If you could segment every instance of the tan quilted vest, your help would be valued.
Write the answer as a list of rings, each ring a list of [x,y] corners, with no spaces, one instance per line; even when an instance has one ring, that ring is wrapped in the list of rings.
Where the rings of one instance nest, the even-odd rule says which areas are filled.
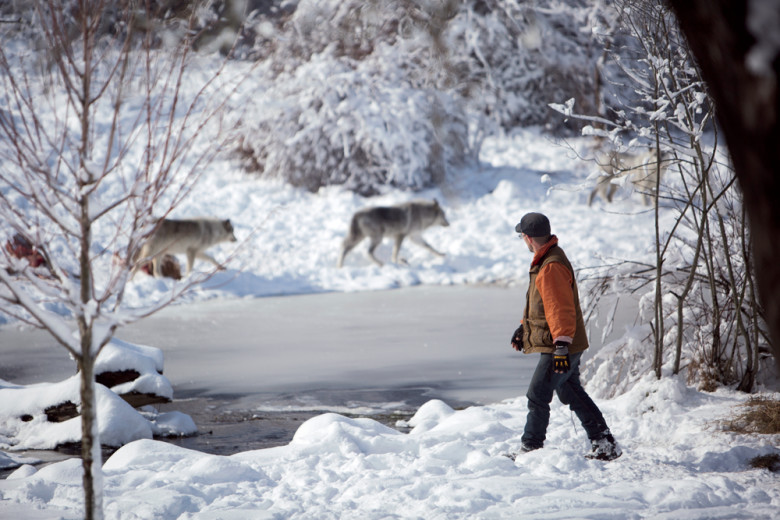
[[[589,346],[583,317],[580,305],[578,290],[573,269],[563,250],[556,245],[549,250],[540,263],[532,266],[529,272],[530,276],[529,285],[523,319],[523,353],[530,353],[540,352],[547,353],[552,353],[555,349],[552,336],[547,321],[541,296],[536,286],[536,278],[542,267],[552,262],[559,262],[565,265],[572,274],[573,284],[573,291],[576,314],[576,331],[572,343],[569,347],[569,353],[583,352]]]

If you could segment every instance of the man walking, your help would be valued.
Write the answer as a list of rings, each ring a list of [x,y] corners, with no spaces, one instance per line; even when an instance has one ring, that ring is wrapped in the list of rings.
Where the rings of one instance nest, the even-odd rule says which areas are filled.
[[[555,391],[562,403],[567,404],[577,416],[591,441],[592,449],[586,457],[601,460],[613,460],[621,455],[621,451],[611,433],[600,410],[585,391],[580,382],[579,369],[582,352],[589,347],[574,272],[564,252],[558,245],[557,237],[552,235],[548,218],[540,213],[527,213],[515,228],[534,256],[529,273],[530,277],[522,323],[512,336],[511,344],[514,349],[526,353],[541,353],[540,358],[527,391],[528,405],[527,420],[521,442],[521,453],[532,451],[543,447],[550,416],[550,405]]]

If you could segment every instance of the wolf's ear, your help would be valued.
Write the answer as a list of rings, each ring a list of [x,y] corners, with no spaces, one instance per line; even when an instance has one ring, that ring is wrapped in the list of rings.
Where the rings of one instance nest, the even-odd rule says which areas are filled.
[[[439,205],[439,203],[437,199],[435,198],[433,199],[434,205],[438,207]]]
[[[229,219],[227,219],[223,221],[223,225],[226,230],[231,232],[233,231],[233,227]]]

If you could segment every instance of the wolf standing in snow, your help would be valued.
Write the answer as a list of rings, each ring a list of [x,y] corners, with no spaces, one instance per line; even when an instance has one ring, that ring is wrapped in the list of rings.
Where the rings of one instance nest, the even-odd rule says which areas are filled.
[[[159,222],[155,230],[140,250],[133,269],[132,276],[146,262],[152,260],[152,273],[157,277],[162,276],[161,268],[162,258],[167,254],[186,254],[187,258],[186,275],[191,272],[195,258],[201,258],[210,262],[218,268],[222,265],[204,251],[218,243],[228,241],[233,242],[237,241],[230,220],[224,220],[204,218],[181,220],[165,219]]]
[[[437,200],[431,201],[416,201],[388,207],[374,207],[361,210],[353,215],[347,235],[343,241],[337,267],[342,267],[345,256],[359,243],[367,236],[370,240],[368,254],[371,260],[380,266],[384,265],[374,256],[374,250],[382,241],[385,236],[393,236],[395,241],[392,256],[392,261],[397,264],[399,251],[404,238],[408,236],[412,241],[438,256],[444,257],[443,253],[438,252],[421,237],[421,232],[433,225],[450,226]]]
[[[611,152],[598,154],[597,162],[604,173],[598,177],[596,186],[591,192],[588,199],[588,205],[591,205],[596,194],[600,195],[603,200],[611,203],[621,178],[626,177],[632,186],[642,194],[644,204],[650,206],[653,200],[653,194],[657,191],[659,178],[670,164],[670,155],[664,151],[661,155],[661,163],[657,163],[657,148],[651,148],[646,151],[637,153],[621,152]],[[656,171],[657,166],[660,167],[660,172]]]

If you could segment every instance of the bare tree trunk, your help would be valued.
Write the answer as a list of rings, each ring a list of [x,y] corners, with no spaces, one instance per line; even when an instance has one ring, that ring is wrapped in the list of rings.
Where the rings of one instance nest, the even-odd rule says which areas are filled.
[[[738,355],[740,347],[739,337],[743,338],[746,358],[746,367],[737,372],[743,374],[737,390],[752,393],[755,375],[752,371],[752,357],[753,347],[750,335],[744,323],[743,312],[747,287],[747,283],[740,284],[730,255],[726,254],[724,259],[726,264],[728,278],[723,281],[729,285],[729,291],[734,302],[736,331],[732,343],[732,359],[741,360]],[[724,217],[715,206],[714,211],[716,215],[721,242],[728,245],[729,241],[725,227]],[[746,232],[743,230],[743,237]],[[714,199],[716,194],[712,194]]]
[[[655,122],[654,126],[655,132],[656,162],[656,190],[654,201],[654,225],[656,254],[655,295],[656,336],[655,355],[654,361],[656,378],[660,379],[662,374],[665,334],[663,296],[663,272],[665,248],[662,244],[661,235],[658,198],[660,191],[660,156],[659,123]],[[655,99],[658,99],[660,87],[657,82],[658,75],[653,66],[654,72],[653,74]]]
[[[665,328],[664,326],[663,291],[662,283],[664,258],[663,257],[663,247],[661,241],[661,234],[656,206],[655,227],[655,245],[656,253],[655,276],[655,299],[654,303],[655,313],[655,324],[653,329],[655,338],[654,369],[656,377],[660,379],[662,374]]]
[[[78,314],[77,319],[81,340],[80,372],[81,376],[82,458],[84,495],[85,520],[103,520],[102,496],[102,459],[97,414],[94,367],[97,353],[92,353],[93,331],[93,319],[82,314]],[[81,141],[79,149],[79,170],[76,175],[79,188],[80,234],[79,268],[80,300],[85,310],[92,296],[92,273],[89,255],[92,242],[92,219],[89,213],[89,195],[94,178],[89,166],[91,120],[90,107],[92,100],[91,86],[92,82],[92,58],[94,50],[96,34],[89,26],[97,23],[96,19],[84,15],[79,22],[82,24],[81,33],[85,38],[81,47],[84,71],[80,78],[80,89],[77,100],[81,126]]]
[[[98,520],[103,518],[102,511],[102,460],[101,447],[98,428],[97,407],[94,373],[95,357],[86,353],[79,358],[81,409],[82,443],[81,448],[83,475],[84,499],[85,520]],[[89,352],[88,341],[91,341],[91,336],[82,339],[82,348],[85,352]]]
[[[744,198],[744,202],[753,236],[753,247],[759,296],[765,311],[776,362],[780,368],[780,247],[780,169],[780,60],[775,54],[772,63],[757,64],[748,57],[757,41],[755,35],[749,30],[747,20],[750,3],[743,0],[669,0],[677,14],[681,26],[687,37],[717,106],[717,117],[724,133]],[[763,2],[764,6],[777,8],[777,3]]]
[[[751,340],[752,350],[750,370],[753,375],[757,374],[759,369],[759,346],[760,330],[758,326],[759,312],[759,304],[756,297],[756,291],[754,285],[753,265],[751,261],[745,261],[746,271],[745,276],[748,293],[748,304],[751,309],[755,309],[751,317],[751,329],[753,333]],[[747,235],[744,230],[747,224],[745,210],[742,208],[741,220],[743,224],[743,231],[741,235],[742,242],[741,247],[742,256],[748,259],[752,249],[746,237]]]
[[[678,332],[676,342],[675,357],[673,373],[678,374],[680,370],[682,352],[684,329],[684,309],[686,300],[693,286],[696,276],[699,259],[703,246],[703,226],[707,217],[706,211],[702,217],[700,230],[696,244],[694,255],[691,263],[690,272],[682,291],[679,295],[675,294],[678,299],[677,318],[677,324]]]

